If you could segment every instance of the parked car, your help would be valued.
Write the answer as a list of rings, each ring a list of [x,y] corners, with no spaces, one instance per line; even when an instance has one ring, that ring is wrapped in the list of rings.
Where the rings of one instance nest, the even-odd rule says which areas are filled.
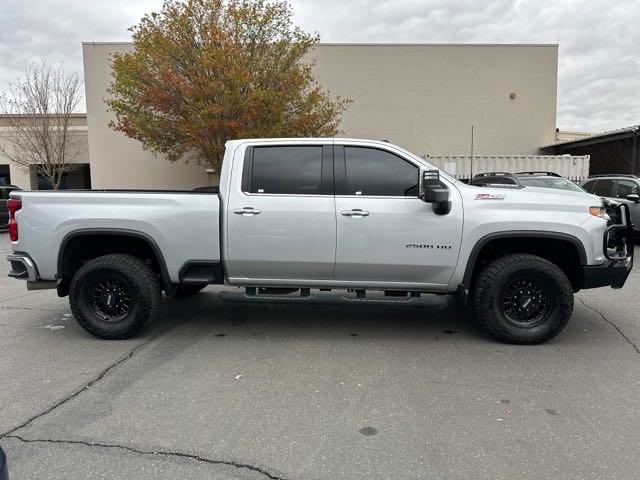
[[[618,202],[624,202],[629,206],[634,223],[634,227],[636,238],[640,237],[640,179],[632,175],[592,175],[581,184],[582,188],[588,192]]]
[[[622,288],[634,263],[628,206],[606,203],[598,197],[552,189],[510,189],[464,185],[412,153],[386,142],[342,139],[252,139],[227,142],[221,173],[219,194],[204,191],[192,192],[98,191],[12,192],[9,216],[16,226],[10,231],[13,253],[8,256],[11,277],[26,279],[28,289],[55,288],[60,296],[69,295],[71,311],[80,325],[95,336],[108,339],[128,338],[138,333],[160,308],[160,294],[195,294],[209,283],[245,287],[248,298],[264,295],[285,301],[295,294],[297,301],[309,299],[310,289],[347,290],[355,302],[366,298],[367,290],[378,290],[409,302],[424,293],[456,295],[462,302],[471,297],[477,318],[490,334],[501,341],[524,344],[545,342],[563,330],[572,315],[574,291],[605,286]]]
[[[482,173],[474,176],[471,184],[477,186],[500,186],[510,188],[525,187],[525,186],[556,189],[584,193],[586,192],[578,185],[554,172],[540,171],[530,171],[513,173],[505,172],[494,172]]]
[[[15,190],[19,190],[19,188],[15,186],[11,185],[0,185],[0,229],[6,229],[9,217],[7,205],[7,201],[9,197],[10,192]]]
[[[490,186],[504,186],[519,187],[520,184],[516,177],[511,173],[507,172],[487,172],[474,175],[470,185],[479,186],[485,187]]]
[[[521,185],[535,187],[557,189],[583,193],[585,192],[580,186],[568,179],[563,177],[556,173],[545,171],[531,171],[527,172],[519,172],[515,173],[515,176]]]

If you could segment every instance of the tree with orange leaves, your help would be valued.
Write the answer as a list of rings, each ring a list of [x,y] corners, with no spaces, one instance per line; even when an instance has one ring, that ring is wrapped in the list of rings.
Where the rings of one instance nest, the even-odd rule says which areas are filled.
[[[292,9],[285,0],[166,0],[160,13],[147,14],[131,29],[134,49],[130,52],[115,54],[112,59],[113,77],[107,102],[115,117],[112,128],[142,142],[143,147],[172,161],[194,161],[211,168],[219,169],[226,140],[238,138],[315,136],[332,136],[338,133],[341,117],[350,100],[332,96],[320,87],[313,75],[312,50],[319,41],[319,35],[306,33],[292,24]]]

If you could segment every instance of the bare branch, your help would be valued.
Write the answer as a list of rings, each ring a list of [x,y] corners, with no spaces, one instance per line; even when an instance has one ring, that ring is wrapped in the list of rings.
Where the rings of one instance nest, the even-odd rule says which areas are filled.
[[[8,129],[5,143],[0,145],[0,155],[25,168],[33,167],[39,173],[47,178],[56,190],[59,187],[63,174],[77,167],[72,162],[80,154],[80,147],[73,137],[71,121],[74,112],[81,98],[81,83],[75,73],[67,73],[61,67],[53,69],[43,60],[40,64],[31,64],[26,68],[24,77],[10,84],[9,92],[0,98],[0,110],[5,116]]]

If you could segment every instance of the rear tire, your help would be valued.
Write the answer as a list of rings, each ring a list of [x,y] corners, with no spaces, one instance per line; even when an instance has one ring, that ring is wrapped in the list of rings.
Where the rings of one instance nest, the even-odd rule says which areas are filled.
[[[146,323],[157,314],[161,297],[161,289],[156,275],[148,265],[136,257],[122,254],[111,254],[91,260],[80,268],[71,281],[69,299],[72,313],[81,327],[95,336],[104,339],[127,339],[139,333]]]
[[[495,260],[485,267],[476,280],[473,295],[473,303],[476,317],[487,332],[500,341],[513,344],[537,344],[542,343],[556,336],[566,327],[573,310],[573,289],[567,277],[561,269],[546,259],[531,254],[511,254]]]

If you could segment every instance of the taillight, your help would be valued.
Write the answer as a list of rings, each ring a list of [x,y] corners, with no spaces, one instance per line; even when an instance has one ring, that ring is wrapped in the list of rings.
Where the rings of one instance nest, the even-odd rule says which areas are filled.
[[[18,241],[18,226],[15,217],[15,213],[22,208],[22,203],[20,198],[10,197],[7,202],[7,206],[9,214],[8,228],[11,241]]]

